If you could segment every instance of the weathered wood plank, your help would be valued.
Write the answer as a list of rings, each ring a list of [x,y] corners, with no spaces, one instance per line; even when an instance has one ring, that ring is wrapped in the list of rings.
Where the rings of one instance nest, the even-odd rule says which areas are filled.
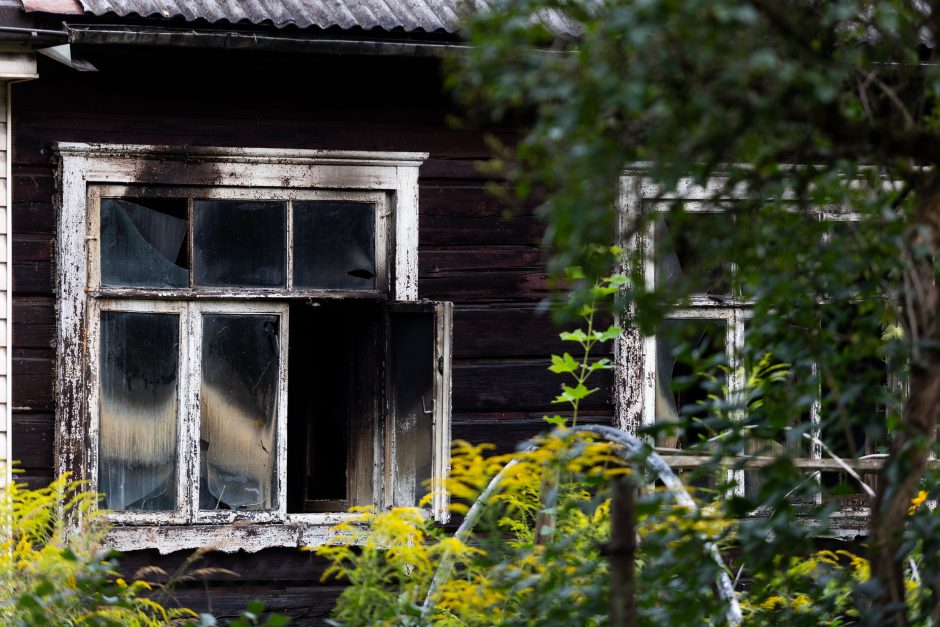
[[[200,579],[211,582],[236,582],[242,586],[255,582],[277,584],[318,584],[329,562],[312,552],[298,549],[273,548],[253,553],[231,553],[207,552],[191,567],[202,569],[225,569],[233,571],[235,575],[219,572],[209,572]],[[180,551],[163,555],[154,550],[129,552],[121,558],[119,571],[127,578],[141,578],[154,583],[163,583],[192,555],[193,551]],[[165,575],[155,571],[138,573],[142,568],[154,567],[164,571]]]
[[[264,601],[266,611],[283,613],[293,618],[297,625],[326,625],[325,621],[344,587],[340,585],[326,586],[290,586],[256,585],[254,586],[212,586],[207,590],[203,587],[177,588],[174,592],[174,597],[180,605],[202,612],[210,612],[218,618],[236,618],[250,600],[257,599]]]
[[[531,357],[548,361],[550,354],[567,352],[581,354],[577,343],[562,341],[559,336],[560,331],[580,327],[580,320],[556,326],[549,311],[535,304],[508,303],[491,305],[467,304],[455,308],[454,331],[454,350],[456,359],[514,358]],[[597,324],[605,328],[611,322],[606,318],[596,320]],[[596,357],[603,356],[598,351]]]
[[[524,411],[540,410],[551,411],[565,409],[565,405],[554,405],[550,402],[559,394],[563,379],[547,370],[549,360],[530,362],[455,363],[453,370],[453,412],[478,413],[503,410]],[[610,391],[612,380],[611,371],[600,371],[592,381],[592,386],[599,390],[582,401],[582,408],[610,407]]]
[[[55,363],[53,358],[21,357],[14,356],[12,367],[12,398],[14,410],[41,412],[50,412],[54,410],[53,393],[53,387]]]
[[[458,303],[481,303],[538,302],[552,294],[545,273],[539,270],[523,270],[519,271],[498,271],[437,276],[427,276],[419,281],[419,297],[434,300],[448,300]]]
[[[48,261],[21,261],[15,258],[12,265],[13,275],[13,288],[14,294],[51,294],[53,289],[53,264]]]
[[[51,473],[53,466],[54,417],[50,414],[25,415],[20,413],[14,415],[12,427],[12,458],[26,475],[38,470]]]
[[[13,302],[12,312],[14,323],[13,343],[14,349],[48,349],[54,347],[55,329],[55,309],[53,296],[33,296],[17,295]]]
[[[515,451],[526,441],[539,434],[549,432],[553,427],[544,421],[541,416],[522,419],[488,419],[484,416],[455,415],[452,428],[454,440],[464,440],[475,444],[488,443],[494,445],[493,454],[500,454]],[[597,415],[592,411],[590,415],[585,415],[579,420],[579,424],[598,424],[611,425],[612,415]]]

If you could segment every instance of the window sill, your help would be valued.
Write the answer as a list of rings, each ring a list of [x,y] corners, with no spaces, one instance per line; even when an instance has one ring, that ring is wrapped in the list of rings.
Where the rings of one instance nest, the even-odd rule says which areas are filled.
[[[252,553],[269,548],[295,548],[327,544],[335,535],[331,530],[334,525],[354,518],[357,514],[344,513],[304,514],[289,516],[286,523],[256,523],[239,521],[231,524],[141,525],[115,523],[105,536],[105,544],[122,552],[155,549],[161,554],[208,547],[215,551],[230,553],[241,551]]]

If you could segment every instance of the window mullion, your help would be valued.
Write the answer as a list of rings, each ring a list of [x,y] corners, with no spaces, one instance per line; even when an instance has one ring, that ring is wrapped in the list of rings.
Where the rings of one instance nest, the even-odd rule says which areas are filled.
[[[202,330],[202,323],[198,303],[188,302],[186,308],[187,326],[186,353],[184,361],[187,384],[187,400],[188,410],[182,416],[183,430],[186,435],[182,445],[185,492],[185,516],[188,522],[193,522],[198,507],[199,487],[199,433]]]
[[[294,236],[294,203],[293,199],[288,199],[286,205],[287,214],[286,219],[286,272],[285,283],[287,291],[293,289],[294,264],[294,252],[293,248]]]
[[[187,415],[191,406],[192,379],[189,373],[189,348],[191,344],[190,327],[188,306],[185,306],[179,317],[180,331],[180,338],[178,364],[177,448],[176,454],[177,468],[177,498],[176,511],[178,516],[187,521],[191,519],[189,508],[189,478],[187,472],[187,462],[190,438]]]
[[[280,326],[278,356],[279,360],[278,387],[278,406],[276,412],[277,427],[276,432],[276,478],[275,485],[276,509],[282,520],[287,518],[287,442],[288,432],[287,428],[288,412],[288,384],[289,376],[288,367],[289,325],[289,307],[284,307],[280,315]],[[287,279],[290,281],[290,271]]]
[[[731,403],[731,409],[730,416],[732,421],[739,422],[745,418],[745,411],[743,406],[746,382],[743,360],[745,315],[740,308],[732,308],[726,329],[726,342],[729,371],[728,380],[728,399]],[[729,469],[727,479],[731,486],[729,496],[745,496],[745,471],[741,469]]]

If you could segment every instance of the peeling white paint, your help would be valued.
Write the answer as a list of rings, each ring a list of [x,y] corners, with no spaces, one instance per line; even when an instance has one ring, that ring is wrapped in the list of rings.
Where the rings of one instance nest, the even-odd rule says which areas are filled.
[[[415,301],[418,297],[418,169],[426,153],[311,151],[59,143],[55,148],[59,158],[58,179],[61,191],[57,237],[58,353],[57,357],[56,472],[90,480],[96,489],[98,416],[97,363],[100,310],[177,311],[181,321],[178,479],[179,508],[170,513],[122,512],[108,515],[115,524],[108,538],[120,550],[156,548],[163,552],[210,545],[222,551],[257,550],[272,546],[316,545],[329,540],[329,526],[347,518],[340,514],[288,514],[286,510],[286,365],[286,349],[281,363],[277,449],[276,507],[269,511],[198,511],[198,505],[200,320],[202,311],[276,311],[281,318],[284,346],[287,338],[287,299],[328,298],[364,298]],[[169,290],[101,287],[99,266],[98,207],[101,196],[170,196],[199,186],[200,197],[233,198],[361,200],[376,203],[376,290],[365,291],[269,289],[194,288]],[[434,440],[434,472],[445,472],[449,463],[451,306],[438,303],[435,373]],[[386,461],[385,419],[367,429],[376,453],[373,463],[373,503],[388,506],[386,483],[403,480]],[[446,503],[439,497],[434,504],[434,513],[443,518]]]

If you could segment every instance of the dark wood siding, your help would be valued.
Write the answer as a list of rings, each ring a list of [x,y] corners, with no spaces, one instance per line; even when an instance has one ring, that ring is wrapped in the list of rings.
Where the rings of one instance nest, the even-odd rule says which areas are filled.
[[[542,414],[553,410],[549,402],[558,389],[558,378],[546,371],[547,355],[562,348],[549,318],[537,305],[549,294],[539,244],[543,228],[529,211],[506,220],[503,206],[483,191],[487,181],[474,164],[487,156],[486,132],[510,142],[515,134],[508,128],[453,128],[446,119],[456,111],[442,91],[438,64],[435,60],[198,53],[155,54],[126,50],[87,55],[101,71],[79,74],[40,57],[40,80],[14,86],[14,155],[13,176],[14,282],[13,449],[28,483],[39,484],[51,478],[54,410],[54,261],[52,257],[55,185],[49,147],[55,141],[374,150],[429,151],[431,155],[420,174],[420,296],[455,302],[453,421],[454,438],[495,442],[502,451],[543,428]],[[215,575],[208,602],[202,585],[180,592],[180,600],[227,615],[255,595],[308,621],[325,616],[339,587],[319,584],[322,564],[305,552],[276,550],[253,555],[212,556],[212,563],[240,572],[239,579]],[[170,569],[184,558],[179,555],[160,557],[144,552],[126,557],[127,572],[155,561]],[[610,421],[610,394],[593,396],[585,409],[591,420]]]

